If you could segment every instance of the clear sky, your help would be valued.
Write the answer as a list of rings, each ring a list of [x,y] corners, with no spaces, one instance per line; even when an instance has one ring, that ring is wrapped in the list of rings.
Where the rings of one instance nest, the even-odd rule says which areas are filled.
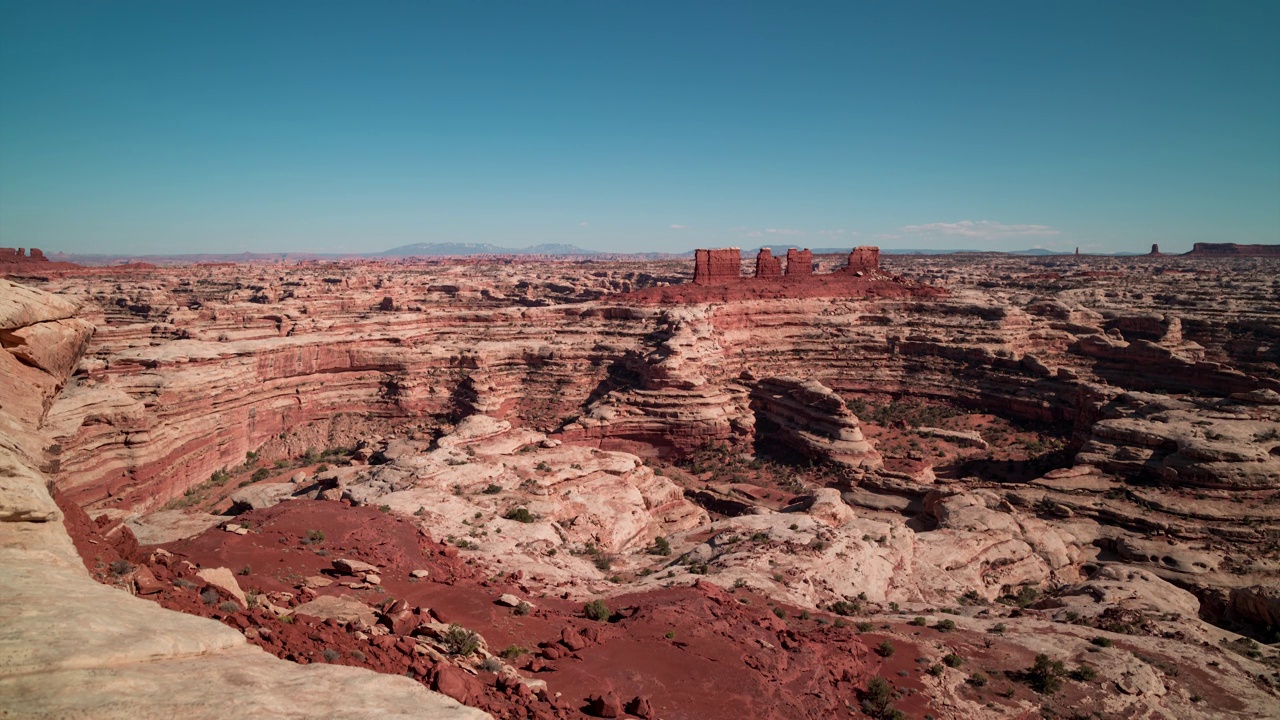
[[[681,251],[700,246],[778,244],[935,248],[1131,250],[1186,250],[1193,241],[1280,242],[1280,1],[1019,0],[1012,2],[673,2],[600,0],[381,2],[0,0],[0,244],[69,252],[150,253],[273,251],[376,251],[411,242],[568,243],[602,251]]]

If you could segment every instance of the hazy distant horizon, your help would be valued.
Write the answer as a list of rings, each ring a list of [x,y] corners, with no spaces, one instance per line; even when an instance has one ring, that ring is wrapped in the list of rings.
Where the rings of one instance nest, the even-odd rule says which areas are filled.
[[[372,253],[411,243],[569,244],[600,252],[683,252],[696,247],[780,245],[904,248],[1110,252],[1185,252],[1196,242],[1280,243],[1280,3],[1076,2],[909,3],[863,7],[838,2],[709,4],[642,2],[484,5],[456,3],[35,3],[0,0],[0,245],[76,254]]]

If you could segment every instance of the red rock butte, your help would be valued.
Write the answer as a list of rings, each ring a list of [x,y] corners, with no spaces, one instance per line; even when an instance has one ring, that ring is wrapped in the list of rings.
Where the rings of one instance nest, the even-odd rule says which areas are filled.
[[[760,249],[755,260],[754,276],[742,275],[742,261],[740,248],[698,249],[695,253],[694,275],[692,283],[668,287],[647,288],[618,298],[630,302],[672,304],[758,299],[838,297],[937,297],[947,294],[944,289],[906,280],[900,275],[887,274],[880,269],[880,248],[873,246],[859,246],[851,251],[844,266],[828,273],[814,273],[814,254],[808,249],[788,248],[784,266],[768,247]]]

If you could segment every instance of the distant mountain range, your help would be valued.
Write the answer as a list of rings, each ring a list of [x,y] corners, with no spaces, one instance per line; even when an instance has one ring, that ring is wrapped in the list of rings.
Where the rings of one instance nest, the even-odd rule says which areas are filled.
[[[415,243],[390,249],[377,254],[383,256],[403,257],[416,256],[460,256],[485,255],[599,255],[598,251],[586,250],[570,244],[542,244],[521,248],[509,248],[486,243]]]
[[[512,248],[486,243],[412,243],[380,252],[348,253],[214,253],[155,255],[48,253],[48,259],[93,266],[112,265],[130,261],[140,261],[158,264],[179,264],[203,262],[262,262],[372,258],[496,256],[589,257],[600,259],[660,260],[694,257],[694,249],[683,252],[612,252],[589,250],[570,244],[550,243],[518,248]],[[1034,256],[1066,256],[1074,253],[1053,251],[1039,248],[1014,251],[988,251],[973,249],[903,249],[881,248],[884,255],[935,255],[977,253]],[[741,250],[744,259],[752,258],[763,247],[769,247],[775,256],[784,255],[788,249],[803,247],[793,244],[777,244]],[[851,247],[817,247],[809,249],[816,255],[848,255]],[[1114,253],[1088,253],[1094,255],[1131,256],[1143,253],[1118,252]]]

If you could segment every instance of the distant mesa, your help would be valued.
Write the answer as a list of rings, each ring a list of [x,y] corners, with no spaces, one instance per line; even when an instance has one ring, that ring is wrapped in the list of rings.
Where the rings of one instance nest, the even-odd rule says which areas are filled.
[[[1280,244],[1247,244],[1225,243],[1195,243],[1192,250],[1185,255],[1189,256],[1222,257],[1280,257]]]
[[[1149,255],[1156,256],[1163,255],[1159,249],[1159,245],[1153,242]]]

